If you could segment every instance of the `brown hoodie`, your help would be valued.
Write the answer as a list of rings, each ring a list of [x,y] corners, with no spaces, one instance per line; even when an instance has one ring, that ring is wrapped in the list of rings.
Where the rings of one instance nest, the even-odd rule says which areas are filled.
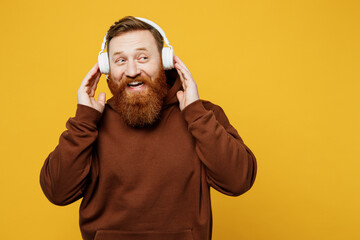
[[[158,123],[149,128],[131,128],[123,122],[114,107],[114,98],[109,99],[103,114],[87,106],[78,104],[75,117],[69,119],[66,124],[67,129],[60,137],[58,146],[49,154],[42,168],[40,176],[40,184],[47,198],[53,203],[59,205],[67,205],[83,197],[80,209],[80,226],[83,239],[90,240],[210,240],[212,231],[212,219],[210,199],[210,186],[223,193],[232,196],[240,195],[250,189],[254,182],[256,174],[256,161],[254,155],[244,144],[237,132],[230,124],[222,108],[207,101],[197,100],[180,112],[176,92],[182,88],[178,77],[169,92]]]

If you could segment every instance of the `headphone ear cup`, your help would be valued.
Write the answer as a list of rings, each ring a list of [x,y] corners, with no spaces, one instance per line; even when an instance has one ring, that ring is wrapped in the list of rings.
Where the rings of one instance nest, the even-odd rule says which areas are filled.
[[[164,47],[162,50],[162,59],[164,70],[169,70],[174,68],[173,62],[174,50],[171,48]]]
[[[109,74],[109,67],[108,56],[107,52],[102,52],[104,53],[99,54],[98,59],[99,68],[101,73],[104,74]]]

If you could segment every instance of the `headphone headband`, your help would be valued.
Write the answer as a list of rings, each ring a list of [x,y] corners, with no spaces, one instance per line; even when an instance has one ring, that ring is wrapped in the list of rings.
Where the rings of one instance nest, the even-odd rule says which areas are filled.
[[[150,20],[143,18],[139,17],[135,17],[135,18],[144,22],[152,26],[153,27],[160,33],[164,40],[166,44],[170,47],[171,47],[164,31],[155,23]]]
[[[169,40],[168,40],[164,31],[155,23],[150,20],[143,18],[139,17],[135,17],[135,18],[148,24],[155,28],[161,35],[163,37],[164,41],[168,47],[169,46],[172,50],[173,47],[170,44]],[[106,45],[106,40],[108,33],[105,34],[101,47],[101,49],[100,53],[104,51],[105,51]]]

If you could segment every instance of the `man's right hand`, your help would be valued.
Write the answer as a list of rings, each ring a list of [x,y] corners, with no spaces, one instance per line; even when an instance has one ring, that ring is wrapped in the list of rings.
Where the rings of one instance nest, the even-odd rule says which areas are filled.
[[[104,110],[105,106],[106,96],[104,92],[99,93],[98,98],[96,101],[94,97],[96,89],[101,75],[101,73],[99,69],[98,63],[97,62],[84,78],[78,91],[78,103],[84,105],[91,107],[102,113]]]

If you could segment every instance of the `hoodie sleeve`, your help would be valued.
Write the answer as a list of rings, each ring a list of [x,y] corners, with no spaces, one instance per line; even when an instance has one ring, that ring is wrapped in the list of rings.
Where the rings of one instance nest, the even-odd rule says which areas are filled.
[[[218,106],[202,100],[197,100],[186,107],[182,112],[183,115],[188,124],[188,130],[196,140],[196,151],[200,159],[206,168],[208,184],[218,191],[231,196],[237,196],[245,192],[250,189],[254,182],[256,177],[257,165],[255,157],[249,148],[245,145],[234,127],[229,122],[223,110]]]
[[[40,184],[45,195],[51,202],[57,205],[67,205],[77,200],[82,197],[82,193],[86,186],[86,178],[90,170],[92,158],[92,149],[98,133],[97,128],[97,124],[101,117],[101,113],[93,108],[84,105],[78,104],[75,117],[69,119],[66,124],[67,130],[62,133],[60,137],[59,142],[54,151],[49,154],[44,163],[40,173]]]

